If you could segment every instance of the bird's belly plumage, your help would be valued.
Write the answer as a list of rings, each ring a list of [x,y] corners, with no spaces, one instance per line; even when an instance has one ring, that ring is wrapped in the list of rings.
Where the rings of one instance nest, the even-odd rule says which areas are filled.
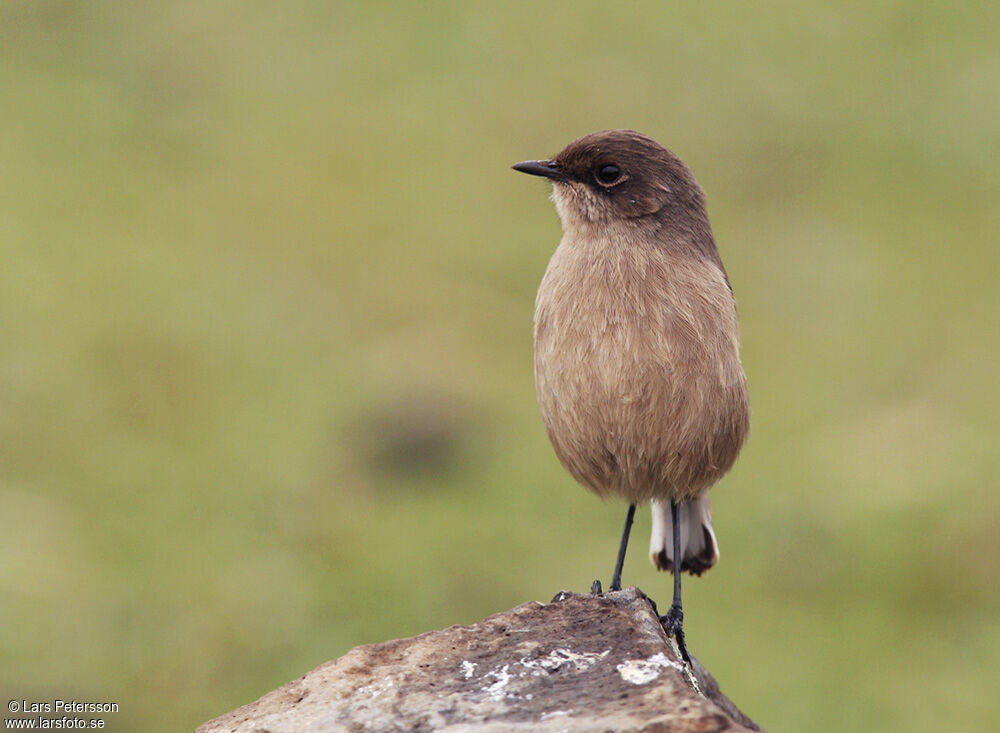
[[[696,258],[623,249],[585,250],[563,244],[554,255],[538,292],[535,319],[535,369],[538,400],[549,437],[560,460],[577,480],[600,495],[620,495],[633,502],[651,499],[690,500],[717,481],[732,466],[748,430],[749,414],[745,379],[739,359],[735,305],[723,272],[714,263]]]

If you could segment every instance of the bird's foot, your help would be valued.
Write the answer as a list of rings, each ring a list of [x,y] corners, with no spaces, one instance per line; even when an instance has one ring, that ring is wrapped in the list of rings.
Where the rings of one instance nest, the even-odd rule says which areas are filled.
[[[660,621],[667,635],[675,638],[682,657],[687,664],[691,665],[691,660],[688,652],[686,646],[683,628],[683,611],[680,605],[673,603],[665,616],[660,617]]]
[[[593,582],[591,589],[591,595],[602,595],[603,591],[601,581],[598,579]]]

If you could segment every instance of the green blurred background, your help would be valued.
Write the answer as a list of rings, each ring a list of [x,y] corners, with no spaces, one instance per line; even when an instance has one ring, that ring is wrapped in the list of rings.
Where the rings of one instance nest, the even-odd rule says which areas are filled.
[[[536,412],[530,332],[535,289],[560,232],[544,183],[511,172],[513,161],[551,155],[576,136],[612,126],[641,129],[680,154],[706,188],[714,229],[738,297],[754,414],[752,437],[734,471],[712,493],[722,563],[684,588],[690,644],[736,702],[772,731],[982,730],[1000,718],[1000,493],[998,489],[1000,306],[996,281],[1000,259],[1000,6],[996,3],[436,3],[38,2],[0,4],[0,681],[5,698],[115,700],[122,711],[105,716],[112,730],[181,731],[246,702],[354,646],[466,622],[609,575],[625,509],[584,493],[555,461]],[[649,514],[641,511],[625,578],[664,602],[671,582],[645,559]]]

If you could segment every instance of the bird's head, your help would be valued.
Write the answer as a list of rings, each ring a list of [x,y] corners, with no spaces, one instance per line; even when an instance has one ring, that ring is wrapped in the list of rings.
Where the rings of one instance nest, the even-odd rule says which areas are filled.
[[[700,219],[705,218],[704,194],[690,171],[677,156],[646,135],[630,130],[608,130],[587,135],[572,142],[553,159],[520,162],[513,166],[514,170],[548,178],[553,182],[553,198],[565,228],[578,224],[598,224],[660,215],[670,218],[694,214]]]

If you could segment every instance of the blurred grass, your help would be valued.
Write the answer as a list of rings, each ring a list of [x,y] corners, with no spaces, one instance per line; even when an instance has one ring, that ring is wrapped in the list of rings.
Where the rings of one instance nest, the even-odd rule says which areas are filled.
[[[698,173],[739,302],[755,430],[738,466],[713,494],[723,563],[685,588],[690,643],[734,700],[771,730],[984,730],[1000,713],[994,687],[1000,652],[1000,512],[998,430],[1000,109],[999,7],[994,4],[872,3],[661,4],[535,3],[426,4],[33,2],[0,5],[0,490],[0,684],[11,697],[117,700],[114,730],[181,730],[247,701],[353,646],[460,623],[608,575],[623,507],[602,504],[575,486],[550,453],[533,401],[530,326],[534,291],[559,232],[543,186],[509,172],[512,161],[552,154],[575,136],[606,127],[640,128],[676,150]],[[670,586],[642,557],[649,516],[641,515],[626,578],[663,600]]]

